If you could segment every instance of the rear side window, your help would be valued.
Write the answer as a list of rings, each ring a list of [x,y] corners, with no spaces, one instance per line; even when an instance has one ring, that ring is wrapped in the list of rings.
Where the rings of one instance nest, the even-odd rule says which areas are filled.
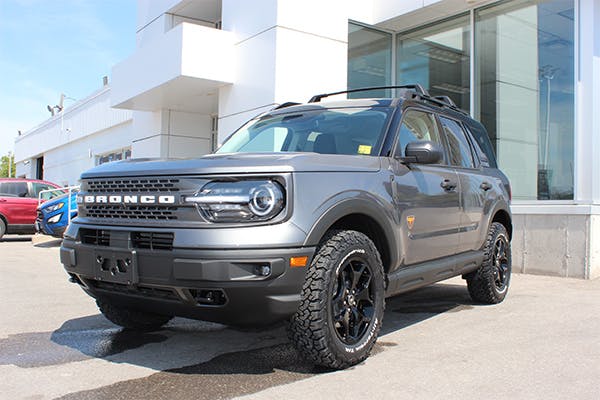
[[[458,122],[444,117],[440,117],[440,120],[448,141],[450,153],[450,164],[456,166],[467,168],[474,168],[474,160],[470,145],[462,127]]]
[[[413,110],[408,110],[404,112],[398,140],[398,145],[396,150],[397,156],[403,157],[405,151],[406,145],[412,142],[425,141],[431,141],[441,145],[440,137],[434,115],[428,112]]]
[[[47,190],[52,190],[51,192],[43,192],[41,198],[44,200],[48,200],[54,197],[64,194],[64,192],[58,190],[54,190],[55,188],[52,186],[46,184],[38,183],[34,183],[36,182],[32,183],[33,189],[33,195],[35,195],[31,197],[39,197],[40,193],[41,192]]]
[[[19,197],[26,197],[28,193],[28,188],[26,182],[0,182],[0,193],[3,194]]]

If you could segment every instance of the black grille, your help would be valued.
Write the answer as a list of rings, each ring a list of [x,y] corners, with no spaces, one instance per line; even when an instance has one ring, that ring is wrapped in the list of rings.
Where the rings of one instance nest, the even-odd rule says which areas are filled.
[[[156,298],[175,300],[181,300],[177,295],[173,289],[138,286],[134,286],[123,284],[100,281],[92,280],[86,280],[86,283],[95,288],[102,290],[126,294],[132,294]]]
[[[174,220],[178,218],[175,214],[178,208],[174,207],[144,206],[128,206],[126,207],[122,205],[93,205],[87,207],[85,211],[85,216],[92,218],[130,219],[147,220]]]
[[[170,195],[175,196],[181,190],[180,186],[182,182],[178,179],[151,177],[141,178],[103,178],[84,180],[82,193],[87,194],[101,194],[106,196],[117,195],[146,195],[161,196]],[[178,219],[177,214],[178,207],[172,204],[148,204],[97,203],[80,205],[80,215],[84,217],[101,219],[165,221]]]
[[[89,244],[97,246],[110,246],[110,231],[105,230],[89,229],[80,229],[80,237],[81,243],[85,244]]]
[[[132,244],[134,248],[156,250],[172,250],[173,246],[174,234],[171,232],[132,232],[131,237]]]
[[[91,193],[100,193],[104,194],[115,193],[146,192],[175,192],[179,191],[177,186],[179,179],[144,178],[138,178],[136,179],[108,179],[90,180],[86,181],[86,187],[85,191]]]

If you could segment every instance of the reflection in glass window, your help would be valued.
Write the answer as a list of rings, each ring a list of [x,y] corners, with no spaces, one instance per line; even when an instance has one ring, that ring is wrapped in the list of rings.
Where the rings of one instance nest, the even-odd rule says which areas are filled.
[[[418,83],[428,89],[433,96],[444,95],[450,97],[460,109],[469,110],[470,72],[470,24],[468,15],[462,15],[443,22],[438,22],[430,26],[399,35],[397,39],[397,84],[407,84]]]
[[[406,145],[412,142],[425,141],[432,141],[436,143],[440,143],[439,135],[436,122],[434,117],[432,114],[419,111],[409,110],[404,113],[400,130],[398,151],[400,152],[400,156],[404,156]]]
[[[473,168],[474,166],[473,157],[470,145],[461,125],[456,121],[442,117],[439,117],[448,141],[450,152],[450,164],[453,165],[468,168]]]
[[[131,158],[131,148],[121,149],[121,150],[108,153],[101,155],[97,157],[97,166],[105,163],[127,159]]]
[[[392,38],[391,34],[367,28],[351,23],[349,25],[348,50],[348,89],[391,85],[391,68],[392,46]],[[389,91],[383,90],[378,91],[372,91],[349,94],[347,98],[359,98],[382,97],[390,96]]]
[[[499,165],[511,180],[514,199],[535,199],[546,200],[573,199],[574,112],[574,0],[531,1],[517,0],[487,7],[476,11],[475,15],[476,93],[475,115],[486,127],[495,146]]]

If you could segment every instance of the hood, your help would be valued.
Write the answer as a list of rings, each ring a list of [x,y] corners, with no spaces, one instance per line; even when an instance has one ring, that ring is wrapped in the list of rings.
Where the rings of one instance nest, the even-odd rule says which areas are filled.
[[[84,172],[81,177],[82,179],[104,177],[139,176],[211,175],[226,174],[304,172],[377,172],[380,168],[380,162],[379,157],[355,155],[335,155],[311,153],[234,153],[230,154],[213,154],[194,159],[134,159],[104,164]]]

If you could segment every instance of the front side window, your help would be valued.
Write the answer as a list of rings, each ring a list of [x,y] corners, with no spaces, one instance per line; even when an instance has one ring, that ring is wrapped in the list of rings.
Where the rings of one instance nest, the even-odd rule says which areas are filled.
[[[413,110],[409,110],[404,113],[398,139],[399,141],[396,152],[398,156],[403,157],[405,151],[406,145],[412,142],[425,141],[432,141],[436,143],[441,144],[436,122],[433,114],[426,112]]]
[[[0,193],[6,195],[18,197],[26,197],[28,193],[27,182],[4,182],[0,184]]]
[[[231,136],[216,153],[235,153],[314,152],[323,154],[378,155],[392,110],[386,107],[362,108],[324,109],[303,111],[272,115],[266,115],[251,121]]]
[[[471,150],[469,142],[463,129],[459,123],[448,118],[440,117],[440,120],[446,136],[449,146],[450,160],[450,164],[456,166],[467,168],[473,168],[474,166],[473,156]]]

